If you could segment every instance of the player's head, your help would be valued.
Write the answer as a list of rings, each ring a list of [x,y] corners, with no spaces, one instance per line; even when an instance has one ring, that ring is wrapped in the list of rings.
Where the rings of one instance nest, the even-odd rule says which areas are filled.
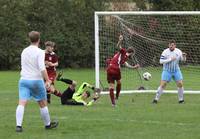
[[[176,41],[175,40],[171,40],[169,43],[169,47],[170,51],[173,51],[176,47]]]
[[[28,36],[30,40],[30,42],[36,44],[36,42],[39,46],[40,38],[40,33],[36,31],[32,31],[28,33]]]
[[[135,49],[132,47],[128,47],[126,51],[126,55],[129,56],[131,56],[135,54]]]
[[[90,97],[90,92],[89,91],[85,91],[82,96],[82,97],[84,100]]]
[[[51,41],[47,41],[46,43],[45,41],[45,50],[49,53],[53,52],[55,44],[55,43]]]

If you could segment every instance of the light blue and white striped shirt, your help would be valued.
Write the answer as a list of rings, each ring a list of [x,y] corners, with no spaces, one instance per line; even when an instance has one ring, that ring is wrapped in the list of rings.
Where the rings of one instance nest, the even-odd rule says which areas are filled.
[[[163,64],[163,70],[165,70],[171,72],[177,72],[175,71],[180,70],[179,63],[180,59],[182,61],[184,60],[182,52],[180,49],[176,48],[172,51],[168,48],[164,50],[161,55],[160,60],[160,64]],[[171,59],[174,57],[176,57],[176,59],[174,60]]]

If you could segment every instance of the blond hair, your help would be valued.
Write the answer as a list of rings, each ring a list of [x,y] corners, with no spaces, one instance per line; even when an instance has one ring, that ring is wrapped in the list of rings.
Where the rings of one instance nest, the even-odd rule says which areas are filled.
[[[45,44],[46,48],[48,46],[54,47],[55,45],[55,43],[51,41],[49,41],[45,42]]]

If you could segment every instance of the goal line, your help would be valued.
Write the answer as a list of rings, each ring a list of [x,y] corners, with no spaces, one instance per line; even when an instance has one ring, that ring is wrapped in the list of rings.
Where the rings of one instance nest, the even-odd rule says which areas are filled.
[[[123,90],[122,89],[121,94],[126,94],[141,93],[149,93],[153,94],[156,93],[157,90]],[[200,94],[200,91],[186,90],[185,89],[184,94]],[[175,90],[164,90],[164,93],[171,94],[175,94],[178,92]],[[109,94],[109,91],[102,91],[101,94]]]

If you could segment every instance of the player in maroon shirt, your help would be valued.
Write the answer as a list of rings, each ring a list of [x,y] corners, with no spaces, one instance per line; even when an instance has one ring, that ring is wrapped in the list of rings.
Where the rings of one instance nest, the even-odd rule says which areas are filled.
[[[129,64],[126,62],[130,56],[131,57],[135,53],[134,48],[130,47],[126,49],[121,46],[123,40],[123,36],[121,34],[119,37],[119,42],[118,40],[117,46],[120,50],[111,58],[107,64],[108,64],[107,71],[107,80],[109,84],[109,89],[110,95],[112,106],[115,106],[115,99],[118,99],[121,89],[121,71],[120,69],[121,65],[124,65],[129,68],[135,69],[139,67],[139,64],[137,64],[133,66]],[[114,98],[114,91],[115,81],[117,82],[116,91],[116,98]]]
[[[53,92],[48,91],[51,90],[55,90],[52,88],[56,88],[54,86],[54,82],[56,78],[56,68],[58,65],[58,58],[56,54],[54,52],[55,43],[50,41],[46,41],[48,42],[45,42],[45,47],[46,45],[45,52],[45,63],[49,79],[51,82],[51,86],[50,86],[52,89],[47,90],[47,99],[48,103],[50,103],[50,99],[51,95],[50,93],[55,93]]]

